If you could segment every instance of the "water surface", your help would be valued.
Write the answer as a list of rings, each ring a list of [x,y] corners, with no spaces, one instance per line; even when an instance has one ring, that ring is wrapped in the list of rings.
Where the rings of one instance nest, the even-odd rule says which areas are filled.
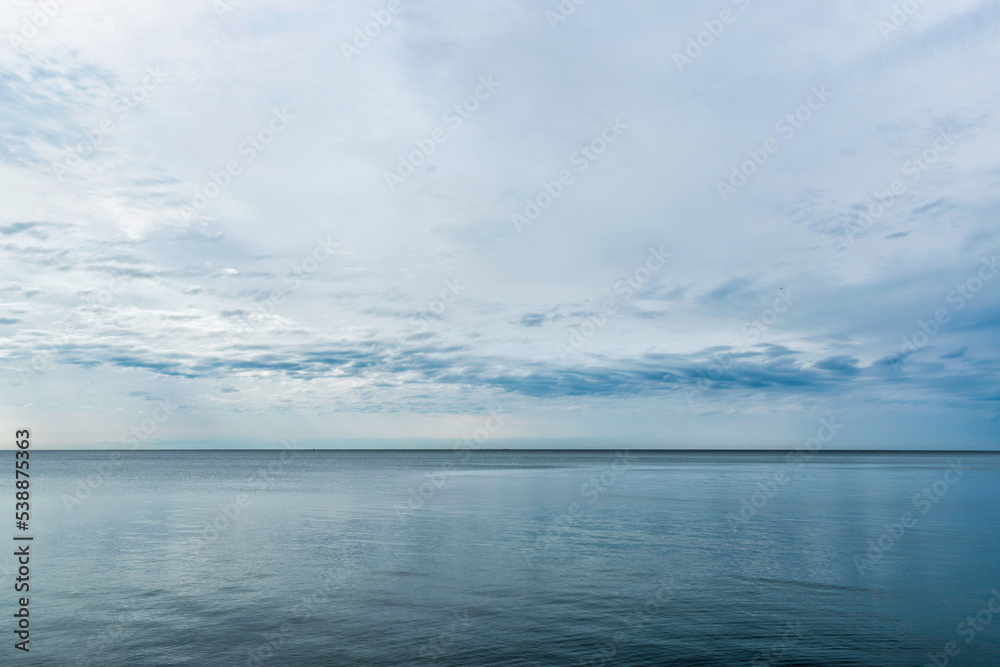
[[[737,665],[923,665],[951,641],[961,650],[949,665],[1000,665],[1000,620],[982,614],[1000,587],[1000,456],[992,454],[817,454],[798,467],[781,453],[607,452],[482,452],[346,451],[130,452],[113,461],[109,452],[33,452],[32,653],[15,652],[8,619],[0,663],[31,665]],[[0,556],[3,580],[12,583],[13,558]],[[13,609],[13,594],[6,582],[3,609]]]

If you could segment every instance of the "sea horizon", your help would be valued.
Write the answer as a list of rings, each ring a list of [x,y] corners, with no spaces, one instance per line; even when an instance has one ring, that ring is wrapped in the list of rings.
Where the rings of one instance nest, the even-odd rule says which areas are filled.
[[[390,665],[549,664],[588,665],[922,665],[956,641],[965,665],[990,666],[1000,657],[1000,627],[974,621],[980,610],[998,605],[1000,536],[991,528],[1000,497],[1000,457],[997,452],[525,450],[149,450],[37,451],[32,458],[37,525],[33,535],[33,643],[39,654],[17,658],[20,664]],[[13,558],[0,558],[0,570],[10,571]]]
[[[808,451],[817,454],[860,453],[894,453],[917,454],[954,453],[1000,453],[1000,449],[861,449],[838,449],[806,450],[800,447],[774,448],[749,447],[745,448],[677,448],[629,447],[622,446],[565,448],[559,447],[481,447],[477,449],[464,451],[494,452],[505,451],[542,452],[588,452],[592,451],[611,452],[622,450],[640,452],[736,453],[755,452],[768,452],[783,453],[799,451]],[[404,448],[370,447],[316,447],[298,446],[290,448],[286,446],[264,447],[156,447],[148,446],[141,448],[115,447],[67,447],[53,448],[39,447],[36,451],[79,452],[83,451],[178,452],[197,452],[201,451],[226,452],[280,451],[286,449],[295,449],[301,451],[356,451],[417,452],[422,451],[441,452],[454,451],[454,447],[408,447]],[[13,449],[0,449],[0,451],[17,451]]]

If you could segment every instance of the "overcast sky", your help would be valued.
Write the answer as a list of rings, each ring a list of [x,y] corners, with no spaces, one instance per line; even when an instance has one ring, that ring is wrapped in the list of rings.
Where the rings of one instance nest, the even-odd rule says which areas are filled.
[[[689,447],[791,447],[803,445],[830,418],[843,425],[824,447],[996,448],[1000,434],[1000,269],[997,265],[1000,170],[1000,2],[972,0],[907,4],[910,15],[887,1],[563,2],[406,2],[50,2],[48,12],[28,0],[6,3],[0,15],[0,376],[3,430],[30,427],[39,446],[279,446],[282,440],[384,446],[387,440],[455,439],[490,430],[490,447],[530,443]]]

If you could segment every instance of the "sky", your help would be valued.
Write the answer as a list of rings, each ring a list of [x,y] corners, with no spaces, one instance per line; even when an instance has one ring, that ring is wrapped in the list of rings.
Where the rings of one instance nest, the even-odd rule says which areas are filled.
[[[201,0],[102,2],[5,2],[0,16],[0,425],[7,432],[30,427],[37,447],[277,447],[287,441],[318,447],[444,446],[468,438],[484,447],[793,448],[992,449],[1000,443],[1000,233],[998,227],[1000,172],[1000,2],[975,0],[932,2],[741,0],[675,3],[586,1],[352,2]]]

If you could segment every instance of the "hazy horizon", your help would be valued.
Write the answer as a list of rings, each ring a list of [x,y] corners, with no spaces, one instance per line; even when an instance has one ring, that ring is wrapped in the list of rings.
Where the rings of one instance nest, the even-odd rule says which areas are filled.
[[[458,447],[459,452],[475,451],[486,452],[509,451],[539,452],[546,451],[610,452],[627,451],[641,452],[740,453],[766,453],[785,454],[789,452],[802,452],[810,457],[818,457],[824,454],[851,453],[952,453],[992,454],[1000,453],[1000,449],[929,448],[832,448],[811,450],[802,444],[779,447],[696,447],[668,446],[632,441],[610,442],[593,442],[585,440],[559,440],[545,441],[531,440],[527,441],[499,441],[473,449]],[[300,451],[408,451],[455,452],[459,441],[433,439],[421,440],[394,440],[368,439],[342,442],[320,441],[296,441],[289,447],[290,441],[278,443],[267,441],[254,442],[240,441],[201,442],[197,441],[159,442],[144,448],[112,447],[105,443],[59,447],[38,447],[44,451],[132,451],[136,452],[193,451],[281,451],[285,449],[296,449]]]
[[[979,0],[919,4],[905,15],[891,2],[618,4],[498,0],[476,3],[248,3],[158,2],[67,3],[36,29],[26,30],[35,8],[11,4],[0,20],[7,37],[0,49],[0,176],[6,186],[0,208],[0,428],[31,428],[35,447],[226,446],[253,441],[457,441],[486,428],[489,442],[647,442],[662,448],[796,448],[836,421],[822,449],[993,449],[1000,446],[1000,286],[999,273],[1000,99],[996,93],[1000,4]]]

